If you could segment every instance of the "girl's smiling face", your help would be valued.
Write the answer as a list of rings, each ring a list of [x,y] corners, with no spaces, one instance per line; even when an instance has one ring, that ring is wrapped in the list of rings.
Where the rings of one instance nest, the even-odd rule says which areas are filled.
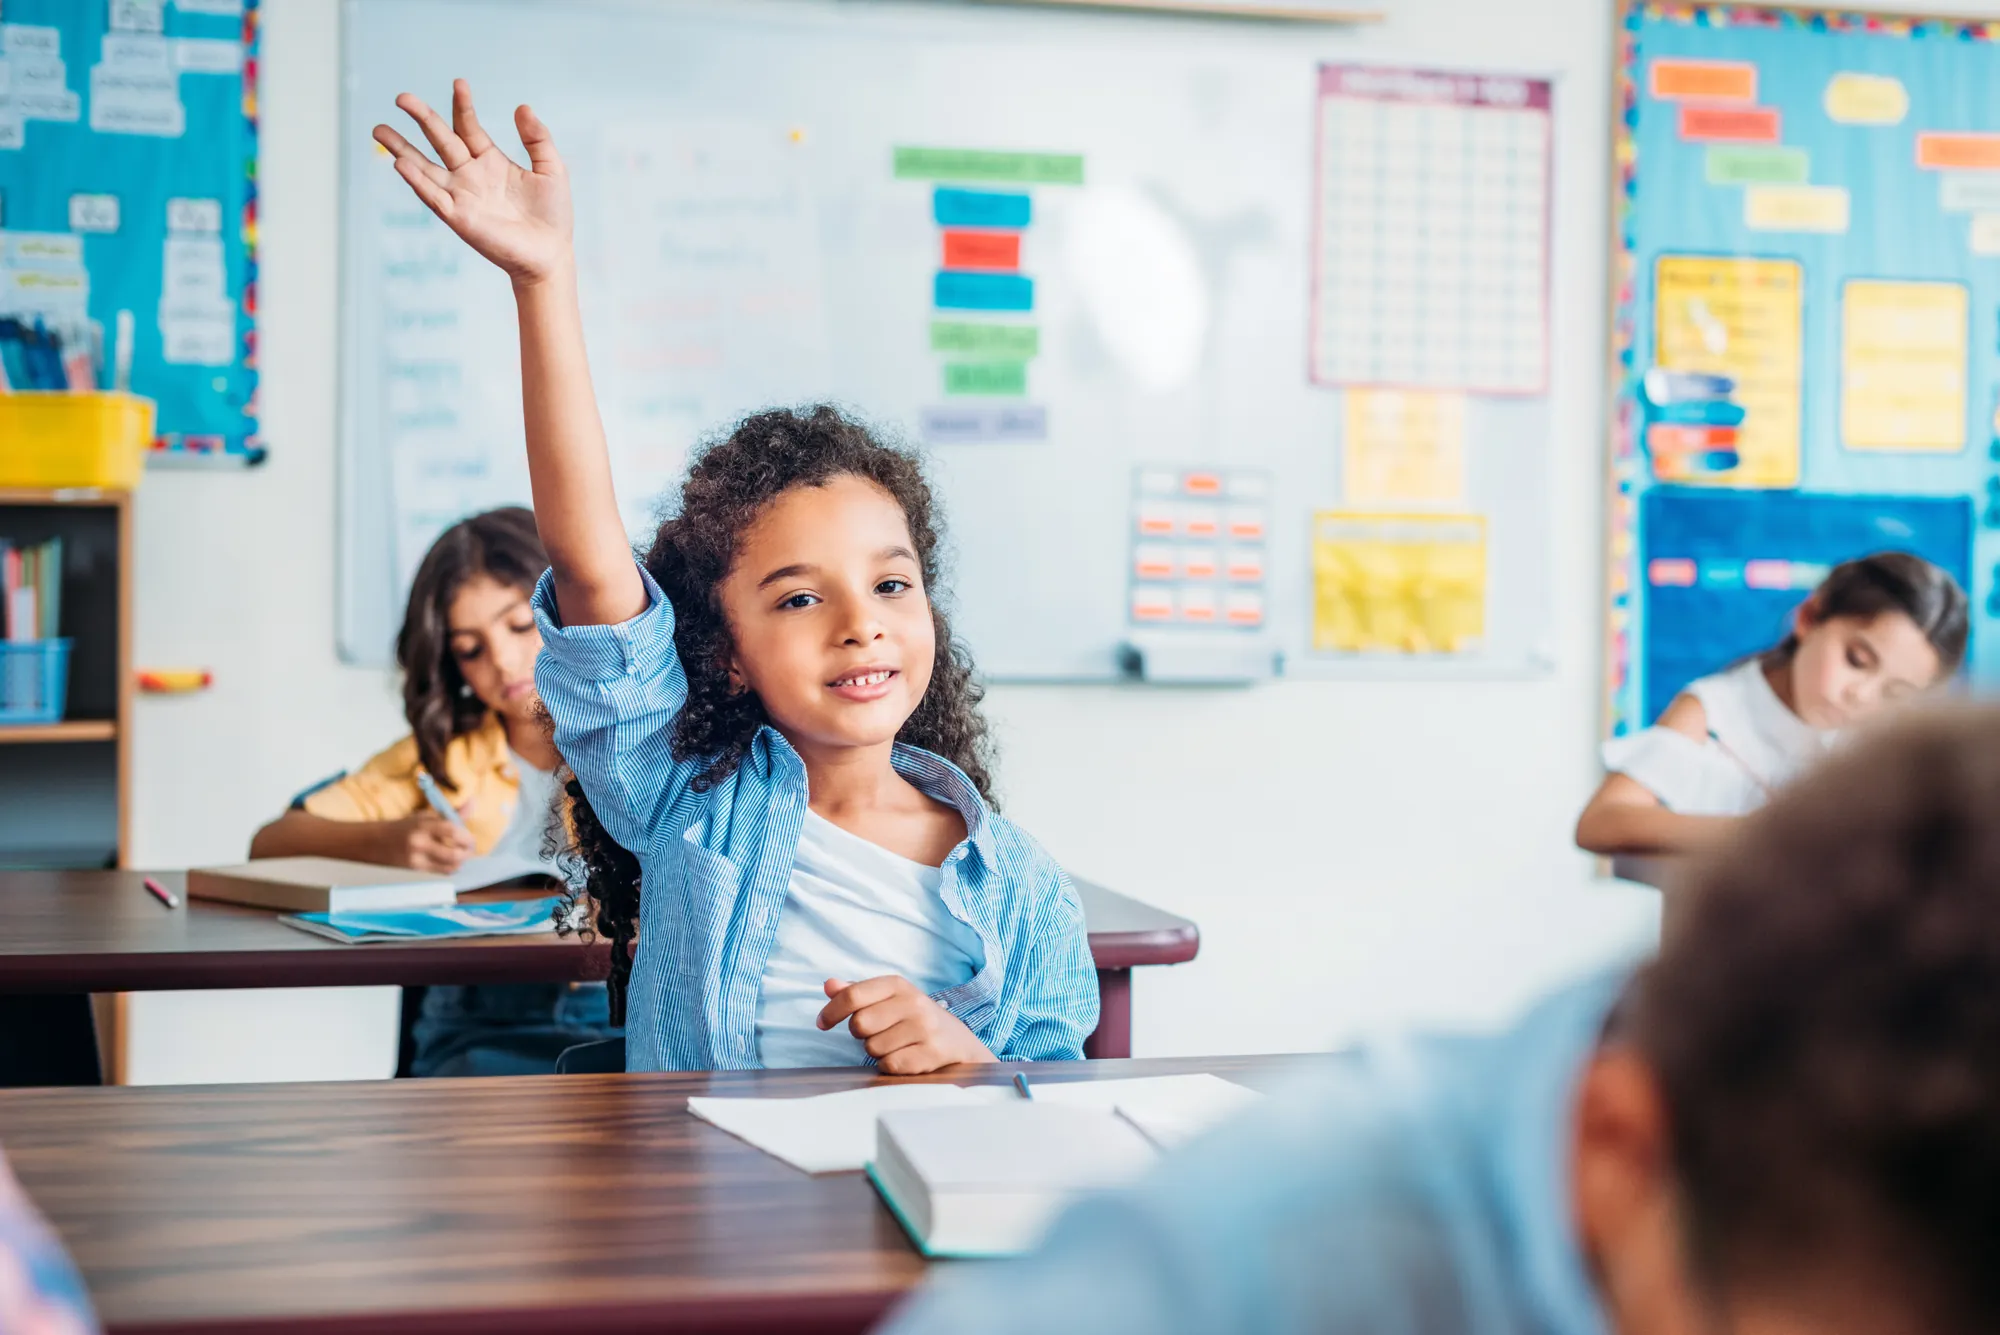
[[[853,475],[839,475],[818,486],[795,486],[772,501],[740,537],[734,562],[720,589],[720,601],[734,644],[728,667],[733,684],[756,693],[772,723],[799,749],[832,750],[892,742],[926,694],[936,658],[936,630],[904,509],[883,487]]]

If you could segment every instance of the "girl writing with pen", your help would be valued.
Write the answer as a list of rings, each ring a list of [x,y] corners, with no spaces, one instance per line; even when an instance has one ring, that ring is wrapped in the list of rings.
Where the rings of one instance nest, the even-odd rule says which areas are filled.
[[[1604,744],[1606,777],[1580,816],[1575,835],[1580,847],[1600,855],[1685,853],[1712,841],[1824,754],[1846,729],[1933,689],[1957,671],[1967,641],[1967,600],[1950,575],[1914,555],[1889,551],[1838,565],[1793,614],[1789,634],[1773,648],[1685,687],[1651,727]]]
[[[529,603],[536,580],[548,563],[530,511],[514,506],[472,516],[441,534],[417,569],[396,648],[410,733],[357,771],[310,790],[253,838],[252,857],[328,856],[450,875],[464,889],[553,872],[543,850],[557,800],[557,754],[533,679],[541,638]],[[611,1035],[603,984],[525,984],[503,986],[433,987],[424,992],[411,1071],[421,1076],[548,1073],[563,1048]]]

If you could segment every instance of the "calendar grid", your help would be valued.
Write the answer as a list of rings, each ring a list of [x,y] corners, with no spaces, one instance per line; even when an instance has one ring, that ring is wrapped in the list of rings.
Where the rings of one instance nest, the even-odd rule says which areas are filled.
[[[1530,395],[1546,392],[1551,87],[1545,80],[1328,65],[1321,68],[1318,106],[1311,376],[1319,384]]]

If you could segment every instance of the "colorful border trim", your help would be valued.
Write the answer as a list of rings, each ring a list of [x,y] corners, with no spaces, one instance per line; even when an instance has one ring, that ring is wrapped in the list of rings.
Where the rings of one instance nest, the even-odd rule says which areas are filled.
[[[259,364],[258,297],[259,276],[258,233],[260,134],[258,97],[261,33],[261,0],[244,0],[241,36],[243,47],[241,106],[250,148],[244,163],[246,187],[240,234],[246,260],[239,308],[247,321],[241,349],[242,365],[249,374],[248,429],[240,436],[163,434],[155,439],[146,457],[149,464],[203,464],[256,466],[269,456],[260,434],[261,405]]]
[[[1621,0],[1614,36],[1613,219],[1609,440],[1604,735],[1620,736],[1638,725],[1624,705],[1633,672],[1633,602],[1638,590],[1637,496],[1645,465],[1638,443],[1637,389],[1644,369],[1634,366],[1638,284],[1635,220],[1639,175],[1636,133],[1639,93],[1639,32],[1647,21],[1710,28],[1755,28],[1812,33],[1862,34],[1968,42],[2000,42],[2000,21],[1762,7],[1737,4],[1656,3],[1651,0]]]

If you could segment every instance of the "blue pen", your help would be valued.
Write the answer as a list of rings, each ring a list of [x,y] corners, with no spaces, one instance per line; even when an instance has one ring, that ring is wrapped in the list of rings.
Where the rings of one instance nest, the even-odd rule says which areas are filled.
[[[460,814],[445,798],[432,777],[422,769],[418,769],[415,773],[416,782],[427,801],[437,814],[460,828],[466,828],[465,823]]]
[[[1023,1099],[1033,1101],[1033,1095],[1026,1076],[1020,1072],[1013,1075],[1013,1082]]]

